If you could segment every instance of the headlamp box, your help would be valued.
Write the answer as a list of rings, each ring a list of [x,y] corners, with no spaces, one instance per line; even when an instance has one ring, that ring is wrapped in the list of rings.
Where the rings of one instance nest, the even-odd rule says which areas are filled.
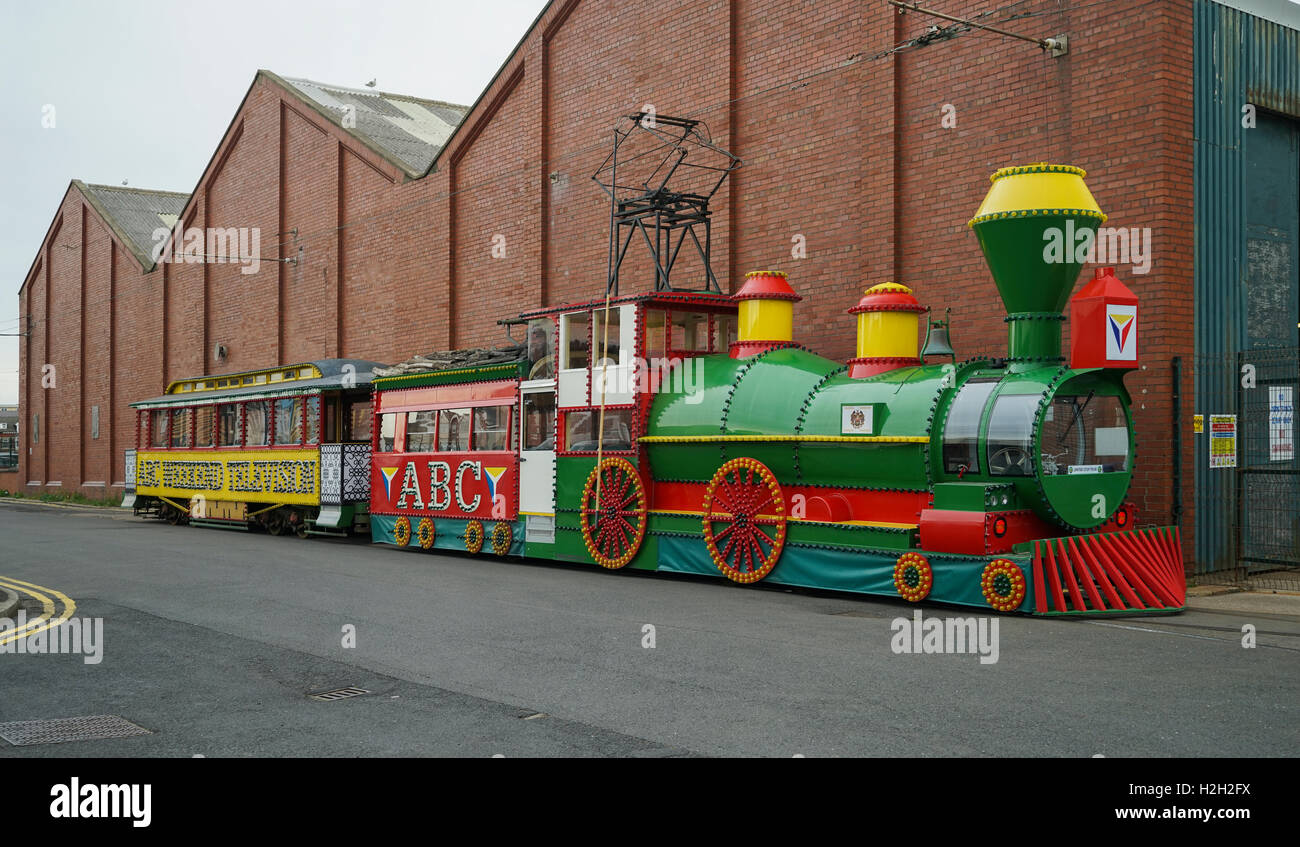
[[[1138,364],[1138,298],[1114,276],[1114,268],[1097,268],[1093,279],[1071,299],[1070,312],[1071,326],[1071,368],[1136,368]]]

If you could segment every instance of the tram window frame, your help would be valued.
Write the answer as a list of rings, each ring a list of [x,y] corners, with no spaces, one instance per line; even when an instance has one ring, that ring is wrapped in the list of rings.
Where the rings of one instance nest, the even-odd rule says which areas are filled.
[[[270,399],[272,423],[271,446],[278,448],[299,448],[304,444],[305,430],[305,409],[302,396],[289,396]],[[281,441],[279,421],[281,406],[286,401],[290,403],[289,410],[289,430],[298,429],[298,436],[296,441]]]
[[[712,320],[709,312],[696,310],[677,309],[668,311],[666,338],[669,357],[703,355],[709,353],[712,345]],[[700,321],[696,320],[695,347],[678,346],[679,339],[685,345],[687,324],[683,322],[679,327],[677,318],[688,319],[702,318],[703,330],[699,331]],[[677,338],[680,330],[681,338]]]
[[[340,401],[340,419],[338,423],[341,430],[346,426],[346,431],[340,431],[340,440],[349,443],[368,443],[372,441],[374,424],[371,401],[367,399],[348,400],[344,399]],[[358,433],[358,424],[364,424],[366,431],[362,433]],[[346,417],[342,414],[346,405]],[[341,437],[346,434],[346,439]]]
[[[377,453],[392,453],[399,452],[399,447],[405,447],[398,439],[398,417],[405,413],[393,412],[386,412],[378,414],[379,426],[372,426],[373,437],[372,442],[372,450]]]
[[[591,310],[587,310],[560,315],[560,372],[569,371],[583,371],[589,368],[594,357],[592,337],[593,317]],[[574,363],[574,352],[573,345],[575,341],[580,342],[578,352],[584,355],[580,365]],[[576,322],[583,325],[583,338],[574,337],[573,326]],[[585,341],[585,349],[580,346]]]
[[[597,453],[596,440],[590,437],[585,440],[575,442],[573,436],[573,426],[586,415],[587,422],[586,428],[592,432],[598,424],[600,413],[600,406],[580,409],[569,409],[562,412],[563,418],[558,423],[562,430],[557,425],[557,442],[562,431],[563,437],[563,446],[562,453],[593,454]],[[635,422],[635,406],[622,405],[613,407],[606,405],[605,410],[605,426],[606,430],[617,421],[610,418],[622,418],[628,435],[627,446],[612,447],[609,441],[604,441],[600,452],[608,454],[634,454],[636,434],[634,430]],[[584,446],[573,447],[574,442]]]
[[[404,412],[405,424],[402,448],[402,452],[425,454],[436,452],[438,415],[437,410],[430,409],[426,410],[411,410]],[[412,416],[422,416],[423,414],[429,416],[428,423],[432,424],[431,428],[426,431],[415,433],[423,439],[427,437],[427,447],[423,449],[414,449],[411,443],[412,429],[411,430]]]
[[[520,428],[520,451],[556,451],[556,436],[558,424],[554,391],[532,391],[523,393]],[[531,429],[533,419],[537,420],[537,429],[534,433]],[[530,445],[530,435],[537,435],[535,442]],[[549,401],[549,406],[542,405],[539,401]],[[549,420],[549,433],[547,425]],[[534,413],[538,413],[534,419]]]
[[[274,416],[273,407],[270,400],[262,399],[258,400],[246,401],[243,404],[242,439],[242,446],[246,449],[269,449],[273,443],[273,422]],[[265,433],[264,440],[258,443],[250,443],[250,407],[257,405],[261,404],[264,418],[262,425]]]
[[[436,452],[451,453],[459,453],[470,452],[471,448],[473,435],[474,407],[470,406],[459,407],[438,408],[437,439],[435,443],[437,448]],[[448,447],[444,445],[444,415],[451,414],[463,415],[465,431],[461,433],[459,422],[456,429],[458,442],[462,442],[463,446]]]
[[[322,398],[320,394],[303,395],[304,405],[304,418],[303,422],[304,438],[303,445],[308,446],[318,446],[322,439]]]
[[[216,445],[217,449],[239,449],[243,447],[244,415],[243,404],[238,402],[217,403]],[[233,408],[235,413],[234,428],[234,436],[232,441],[226,442],[222,436],[222,425],[221,420],[223,411],[228,408]]]
[[[170,409],[166,408],[149,410],[149,449],[154,450],[170,449]],[[161,420],[162,425],[160,434],[158,424]]]
[[[194,423],[193,428],[193,445],[195,449],[210,449],[215,447],[217,439],[216,423],[217,419],[216,406],[211,403],[197,406],[192,409]],[[200,425],[200,419],[205,411],[209,413],[208,424],[206,428],[206,443],[200,443],[200,436],[205,428]]]
[[[511,452],[511,436],[513,417],[513,401],[509,403],[491,404],[484,404],[473,407],[471,414],[470,452]],[[486,420],[483,432],[494,436],[493,441],[501,446],[480,446],[480,415],[491,410],[497,417],[496,425],[501,425],[501,415],[504,410],[504,428],[486,428]]]

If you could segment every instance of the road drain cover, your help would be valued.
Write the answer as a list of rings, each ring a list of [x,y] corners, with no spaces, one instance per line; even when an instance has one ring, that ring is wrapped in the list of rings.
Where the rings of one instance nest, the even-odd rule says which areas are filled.
[[[114,714],[80,717],[0,723],[0,737],[16,746],[21,746],[137,736],[153,732]]]
[[[331,701],[343,699],[371,693],[369,690],[353,687],[348,687],[326,692],[309,695],[309,698],[320,701]]]

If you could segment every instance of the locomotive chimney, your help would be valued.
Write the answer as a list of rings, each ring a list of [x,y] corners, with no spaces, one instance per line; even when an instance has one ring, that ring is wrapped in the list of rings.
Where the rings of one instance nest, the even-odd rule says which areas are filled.
[[[789,284],[785,273],[778,271],[755,271],[746,275],[746,284],[731,297],[738,305],[737,341],[730,346],[731,358],[744,358],[775,347],[791,346],[793,337],[793,304],[801,300]]]
[[[847,311],[857,316],[857,336],[856,357],[849,360],[849,376],[853,378],[865,378],[903,367],[923,364],[917,352],[919,317],[925,310],[914,297],[910,288],[900,284],[886,282],[868,288],[857,305]]]
[[[969,226],[973,228],[1008,313],[1008,360],[1011,370],[1025,370],[1062,363],[1062,313],[1082,266],[1090,254],[1098,226],[1106,219],[1084,182],[1085,171],[1075,166],[1043,164],[1003,168],[991,175],[992,186]]]

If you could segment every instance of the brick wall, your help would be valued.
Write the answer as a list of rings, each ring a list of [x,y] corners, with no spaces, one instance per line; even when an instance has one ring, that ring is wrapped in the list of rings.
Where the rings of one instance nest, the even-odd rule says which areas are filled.
[[[445,346],[492,343],[504,337],[494,320],[536,306],[600,296],[606,276],[608,204],[590,177],[607,153],[616,119],[651,103],[659,113],[702,118],[715,141],[744,160],[714,202],[714,269],[725,288],[736,288],[746,271],[768,267],[784,269],[805,299],[798,307],[798,339],[841,360],[853,352],[853,319],[845,313],[867,285],[891,278],[911,285],[924,304],[954,310],[953,339],[961,357],[1005,351],[1003,310],[966,222],[982,200],[990,172],[1006,164],[1049,161],[1080,165],[1112,226],[1151,227],[1155,254],[1148,275],[1117,271],[1143,300],[1143,370],[1130,376],[1141,454],[1133,493],[1145,517],[1167,521],[1171,507],[1169,358],[1191,353],[1191,18],[1188,0],[1094,4],[1064,10],[1054,0],[1026,0],[1006,28],[1040,37],[1068,32],[1072,52],[1054,60],[1029,44],[977,31],[877,60],[868,57],[924,30],[930,19],[855,0],[687,2],[555,0],[499,74],[427,176],[415,181],[263,75],[256,79],[187,208],[188,226],[260,227],[262,256],[296,258],[296,265],[265,261],[254,275],[232,264],[165,264],[147,275],[89,208],[73,189],[22,293],[22,312],[34,318],[33,335],[23,342],[20,396],[25,427],[41,411],[42,439],[23,460],[23,479],[75,488],[88,481],[121,482],[121,452],[135,437],[127,402],[159,393],[169,379],[338,355],[392,361]],[[624,269],[624,292],[645,288],[652,277],[644,249],[634,245]],[[57,391],[40,390],[40,367],[48,358],[60,368]],[[90,404],[102,401],[101,440],[87,442]],[[699,280],[698,266],[682,265],[681,281]],[[214,343],[229,347],[227,362],[212,361]],[[1191,472],[1186,465],[1184,505],[1191,506]],[[795,238],[806,244],[806,258],[791,257]],[[940,123],[949,104],[957,127]],[[112,349],[112,372],[99,350]]]

